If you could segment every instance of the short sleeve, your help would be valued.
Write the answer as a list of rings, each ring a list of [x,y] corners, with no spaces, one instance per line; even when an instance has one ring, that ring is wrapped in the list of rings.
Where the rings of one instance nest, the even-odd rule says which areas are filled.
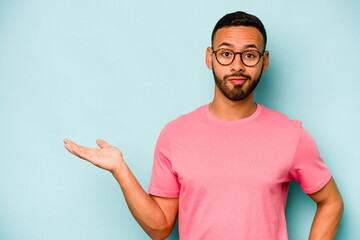
[[[166,126],[161,131],[156,144],[154,156],[154,161],[152,169],[152,173],[150,183],[148,190],[149,194],[161,197],[175,198],[179,197],[179,183],[177,178],[177,174],[172,170],[170,142],[167,135]]]
[[[295,153],[292,166],[290,170],[289,175],[290,179],[298,182],[302,189],[305,193],[310,194],[314,193],[320,190],[327,184],[331,177],[331,173],[329,169],[325,164],[321,157],[315,142],[311,135],[301,126],[301,131],[300,136],[297,147]]]

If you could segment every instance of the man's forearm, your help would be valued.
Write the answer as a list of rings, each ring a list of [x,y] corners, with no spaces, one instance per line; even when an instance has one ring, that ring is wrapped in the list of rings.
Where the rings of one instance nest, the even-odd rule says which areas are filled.
[[[342,199],[341,198],[336,201],[331,203],[326,203],[321,205],[319,204],[316,211],[313,223],[311,229],[310,233],[309,240],[331,240],[335,238],[337,231],[339,227],[342,216],[343,215],[344,207]]]
[[[165,227],[168,227],[166,217],[162,210],[155,200],[152,199],[143,189],[134,176],[131,171],[128,167],[124,161],[122,168],[117,172],[113,174],[120,186],[123,192],[126,201],[130,211],[136,220],[150,237],[153,239],[160,239],[162,235],[168,231]]]

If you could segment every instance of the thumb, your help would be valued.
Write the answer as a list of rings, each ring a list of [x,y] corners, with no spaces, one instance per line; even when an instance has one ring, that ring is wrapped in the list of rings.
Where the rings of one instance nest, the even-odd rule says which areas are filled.
[[[112,146],[110,145],[105,141],[104,140],[99,138],[96,142],[98,146],[102,149],[108,147]]]

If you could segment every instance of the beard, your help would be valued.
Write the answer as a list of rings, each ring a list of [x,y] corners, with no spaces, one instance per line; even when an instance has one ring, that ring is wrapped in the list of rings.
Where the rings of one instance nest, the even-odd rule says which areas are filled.
[[[239,101],[244,99],[248,97],[250,93],[252,93],[255,89],[260,80],[262,74],[263,66],[261,69],[259,77],[255,79],[252,79],[251,77],[240,72],[237,72],[230,75],[225,75],[223,79],[222,79],[216,75],[214,71],[214,66],[212,71],[214,76],[215,83],[218,88],[223,94],[225,96],[230,100],[235,101]],[[234,85],[233,89],[230,89],[227,84],[228,80],[226,80],[230,77],[242,77],[246,78],[246,80],[243,84],[239,85]],[[250,83],[245,86],[246,82]]]

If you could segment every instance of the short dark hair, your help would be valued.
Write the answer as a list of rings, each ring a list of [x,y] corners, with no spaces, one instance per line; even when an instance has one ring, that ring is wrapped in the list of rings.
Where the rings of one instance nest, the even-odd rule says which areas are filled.
[[[224,27],[239,26],[249,26],[257,28],[261,33],[263,35],[264,41],[264,47],[266,47],[267,39],[265,28],[261,21],[256,16],[246,13],[242,11],[238,11],[236,12],[227,14],[218,21],[213,30],[212,34],[211,43],[213,44],[215,34],[217,30]]]

